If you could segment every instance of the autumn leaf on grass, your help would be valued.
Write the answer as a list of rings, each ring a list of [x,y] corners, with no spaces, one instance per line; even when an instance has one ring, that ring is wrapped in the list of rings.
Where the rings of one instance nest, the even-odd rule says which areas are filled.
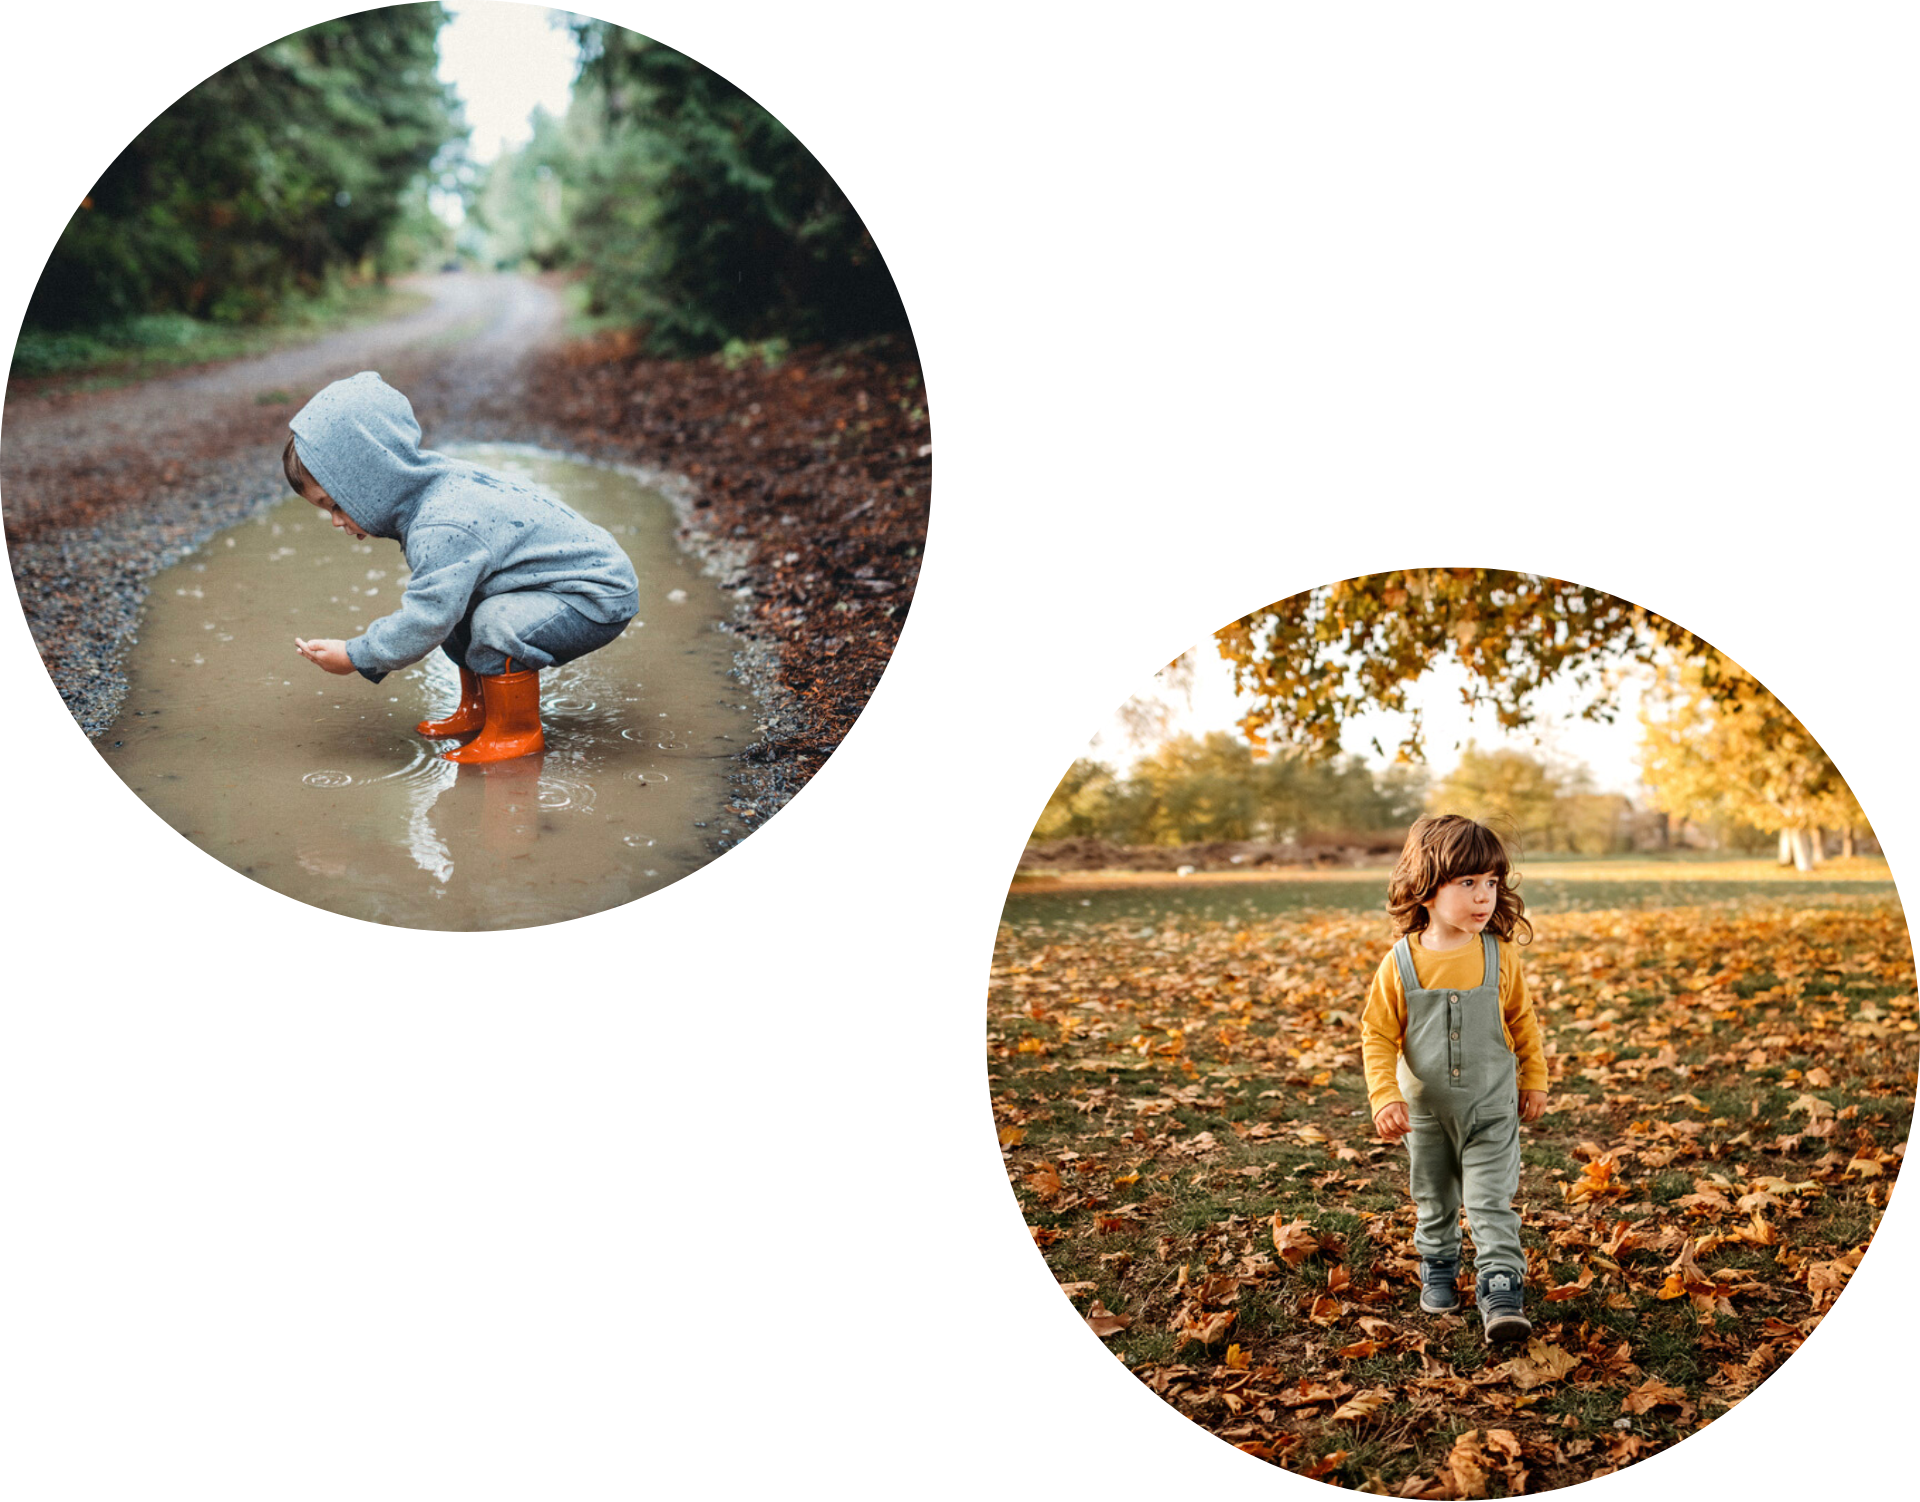
[[[1562,1380],[1579,1365],[1580,1358],[1543,1339],[1536,1338],[1529,1340],[1524,1353],[1498,1365],[1492,1370],[1524,1391],[1551,1382]]]
[[[1458,1437],[1444,1464],[1444,1469],[1450,1477],[1455,1494],[1459,1498],[1479,1499],[1487,1496],[1488,1472],[1488,1458],[1481,1443],[1479,1430],[1469,1430]]]
[[[1734,1207],[1720,1189],[1709,1180],[1695,1180],[1693,1193],[1679,1197],[1676,1203],[1678,1207],[1699,1214],[1714,1214],[1730,1212]]]
[[[1583,1264],[1578,1278],[1573,1282],[1562,1284],[1547,1290],[1543,1296],[1546,1301],[1553,1302],[1563,1301],[1575,1298],[1590,1286],[1595,1276],[1592,1268]]]
[[[1373,1418],[1393,1399],[1392,1389],[1375,1387],[1360,1391],[1334,1409],[1331,1416],[1334,1421],[1358,1422]]]
[[[1563,1186],[1563,1195],[1568,1203],[1578,1204],[1594,1200],[1609,1194],[1624,1193],[1624,1187],[1614,1182],[1616,1160],[1610,1152],[1591,1158],[1584,1166],[1581,1179]]]
[[[1817,1181],[1811,1179],[1795,1182],[1773,1175],[1756,1175],[1748,1181],[1756,1192],[1773,1196],[1792,1195],[1819,1195],[1825,1192]],[[1751,1199],[1750,1195],[1743,1198],[1740,1208],[1748,1208],[1744,1199]]]
[[[1858,1266],[1863,1254],[1863,1248],[1855,1248],[1842,1256],[1826,1261],[1808,1263],[1804,1270],[1806,1286],[1813,1300],[1814,1309],[1819,1310],[1830,1304]]]
[[[1342,1359],[1366,1359],[1376,1354],[1380,1348],[1380,1342],[1370,1338],[1340,1348],[1338,1353]]]
[[[1507,1484],[1508,1495],[1521,1496],[1526,1490],[1526,1479],[1520,1441],[1512,1431],[1504,1429],[1488,1429],[1486,1436],[1486,1449],[1496,1461]]]
[[[1017,1146],[1024,1140],[1025,1132],[1023,1127],[1013,1126],[1006,1126],[999,1129],[998,1136],[1000,1145],[1004,1148],[1009,1148]]]
[[[1224,1365],[1233,1370],[1247,1370],[1250,1364],[1250,1356],[1248,1352],[1236,1343],[1229,1345],[1224,1357]]]
[[[1324,1402],[1335,1401],[1354,1391],[1349,1384],[1339,1382],[1329,1383],[1302,1378],[1293,1384],[1278,1391],[1274,1399],[1284,1407],[1297,1408]]]
[[[1058,1196],[1062,1188],[1062,1183],[1056,1166],[1051,1163],[1043,1163],[1031,1172],[1025,1175],[1023,1180],[1032,1191],[1043,1199],[1052,1199]]]
[[[1657,1296],[1664,1301],[1688,1296],[1696,1309],[1705,1314],[1719,1313],[1731,1316],[1733,1311],[1725,1289],[1702,1270],[1695,1259],[1692,1242],[1682,1242],[1680,1253],[1667,1270],[1667,1277]]]
[[[1090,1303],[1086,1318],[1086,1322],[1096,1335],[1104,1339],[1125,1331],[1134,1322],[1131,1316],[1115,1315],[1108,1311],[1099,1300],[1095,1299]]]
[[[1321,1457],[1300,1473],[1308,1479],[1320,1479],[1329,1474],[1345,1461],[1350,1452],[1343,1450],[1330,1452]]]
[[[1176,1352],[1190,1341],[1204,1346],[1214,1345],[1223,1337],[1236,1318],[1235,1311],[1201,1311],[1177,1323],[1174,1328],[1180,1338],[1176,1346]]]
[[[1279,1211],[1272,1218],[1272,1237],[1275,1250],[1288,1265],[1297,1268],[1322,1249],[1322,1238],[1318,1236],[1304,1219],[1283,1222]]]
[[[1684,1422],[1692,1416],[1693,1406],[1683,1389],[1664,1382],[1657,1377],[1651,1377],[1627,1394],[1621,1404],[1622,1412],[1632,1414],[1644,1414],[1658,1406],[1671,1406],[1679,1409],[1679,1421]]]
[[[1834,1115],[1834,1107],[1829,1102],[1810,1094],[1802,1094],[1794,1100],[1788,1108],[1789,1113],[1803,1111],[1807,1113],[1810,1122]]]

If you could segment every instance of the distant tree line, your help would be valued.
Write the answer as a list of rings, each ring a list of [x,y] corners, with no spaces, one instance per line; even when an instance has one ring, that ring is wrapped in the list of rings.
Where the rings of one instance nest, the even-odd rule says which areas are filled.
[[[1422,768],[1396,767],[1375,775],[1358,756],[1324,759],[1288,754],[1259,758],[1245,740],[1228,732],[1212,732],[1201,738],[1181,734],[1162,743],[1124,774],[1096,759],[1078,759],[1049,800],[1033,833],[1037,841],[1090,835],[1118,843],[1171,845],[1218,840],[1289,840],[1316,833],[1400,830],[1421,812],[1428,777]]]
[[[1398,763],[1376,771],[1355,755],[1322,757],[1291,749],[1263,752],[1229,731],[1169,737],[1124,772],[1096,758],[1076,759],[1049,799],[1030,838],[1037,842],[1088,836],[1126,845],[1180,845],[1220,840],[1312,844],[1387,837],[1397,841],[1422,812],[1452,812],[1489,822],[1526,855],[1561,854],[1597,855],[1681,844],[1756,852],[1774,847],[1775,835],[1759,809],[1711,790],[1725,786],[1695,767],[1696,783],[1682,785],[1666,772],[1671,743],[1650,731],[1647,752],[1653,807],[1643,809],[1621,793],[1596,791],[1587,767],[1561,765],[1515,748],[1466,745],[1449,771],[1437,776],[1420,763]],[[1856,808],[1835,805],[1822,811],[1850,855],[1856,834],[1871,835]]]
[[[177,100],[136,136],[87,191],[55,246],[25,315],[27,328],[51,331],[97,328],[142,315],[175,314],[235,323],[266,318],[295,290],[317,293],[330,278],[346,272],[384,273],[409,264],[434,232],[427,206],[428,171],[447,144],[464,136],[456,99],[436,75],[436,35],[448,16],[438,3],[367,10],[293,33],[221,69]]]

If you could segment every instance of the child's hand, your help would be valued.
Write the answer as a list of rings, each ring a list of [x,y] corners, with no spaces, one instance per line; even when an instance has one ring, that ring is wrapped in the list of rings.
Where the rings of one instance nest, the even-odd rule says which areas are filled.
[[[1376,1134],[1388,1141],[1397,1141],[1410,1131],[1410,1117],[1408,1108],[1404,1102],[1394,1102],[1381,1109],[1374,1119]]]
[[[1519,1114],[1521,1121],[1529,1123],[1536,1121],[1545,1113],[1549,1093],[1539,1090],[1522,1090],[1519,1096]]]
[[[322,639],[304,640],[296,638],[295,645],[298,651],[311,662],[332,674],[343,675],[354,672],[355,668],[346,651],[344,642],[336,639]]]

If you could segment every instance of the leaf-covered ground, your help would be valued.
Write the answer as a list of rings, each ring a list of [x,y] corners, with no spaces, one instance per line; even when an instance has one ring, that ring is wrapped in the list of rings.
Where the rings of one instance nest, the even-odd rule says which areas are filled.
[[[1328,912],[1235,922],[1003,923],[990,988],[989,1047],[994,1108],[1010,1178],[1037,1245],[1095,1333],[1157,1394],[1225,1441],[1289,1469],[1347,1487],[1419,1498],[1519,1495],[1575,1483],[1653,1454],[1722,1414],[1787,1359],[1834,1304],[1873,1233],[1905,1150],[1916,1083],[1914,962],[1898,903],[1883,896],[1820,895],[1817,909],[1768,898],[1689,908],[1547,914],[1524,962],[1545,1030],[1553,1079],[1548,1116],[1523,1132],[1522,1209],[1533,1339],[1521,1348],[1488,1349],[1468,1291],[1459,1316],[1421,1314],[1403,1150],[1374,1138],[1360,1068],[1357,1018],[1370,975],[1391,939],[1381,916]]]

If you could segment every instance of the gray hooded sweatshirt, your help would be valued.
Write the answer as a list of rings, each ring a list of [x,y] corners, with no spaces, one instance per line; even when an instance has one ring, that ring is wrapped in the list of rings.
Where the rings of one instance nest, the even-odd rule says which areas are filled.
[[[563,595],[567,604],[594,621],[610,624],[631,618],[638,608],[638,583],[630,562],[612,535],[540,490],[466,462],[420,448],[421,431],[406,397],[369,370],[324,387],[290,422],[298,452],[307,470],[353,522],[370,535],[400,541],[411,573],[399,611],[378,620],[345,645],[348,656],[360,673],[373,681],[424,656],[445,640],[478,600],[507,591],[541,590]]]

